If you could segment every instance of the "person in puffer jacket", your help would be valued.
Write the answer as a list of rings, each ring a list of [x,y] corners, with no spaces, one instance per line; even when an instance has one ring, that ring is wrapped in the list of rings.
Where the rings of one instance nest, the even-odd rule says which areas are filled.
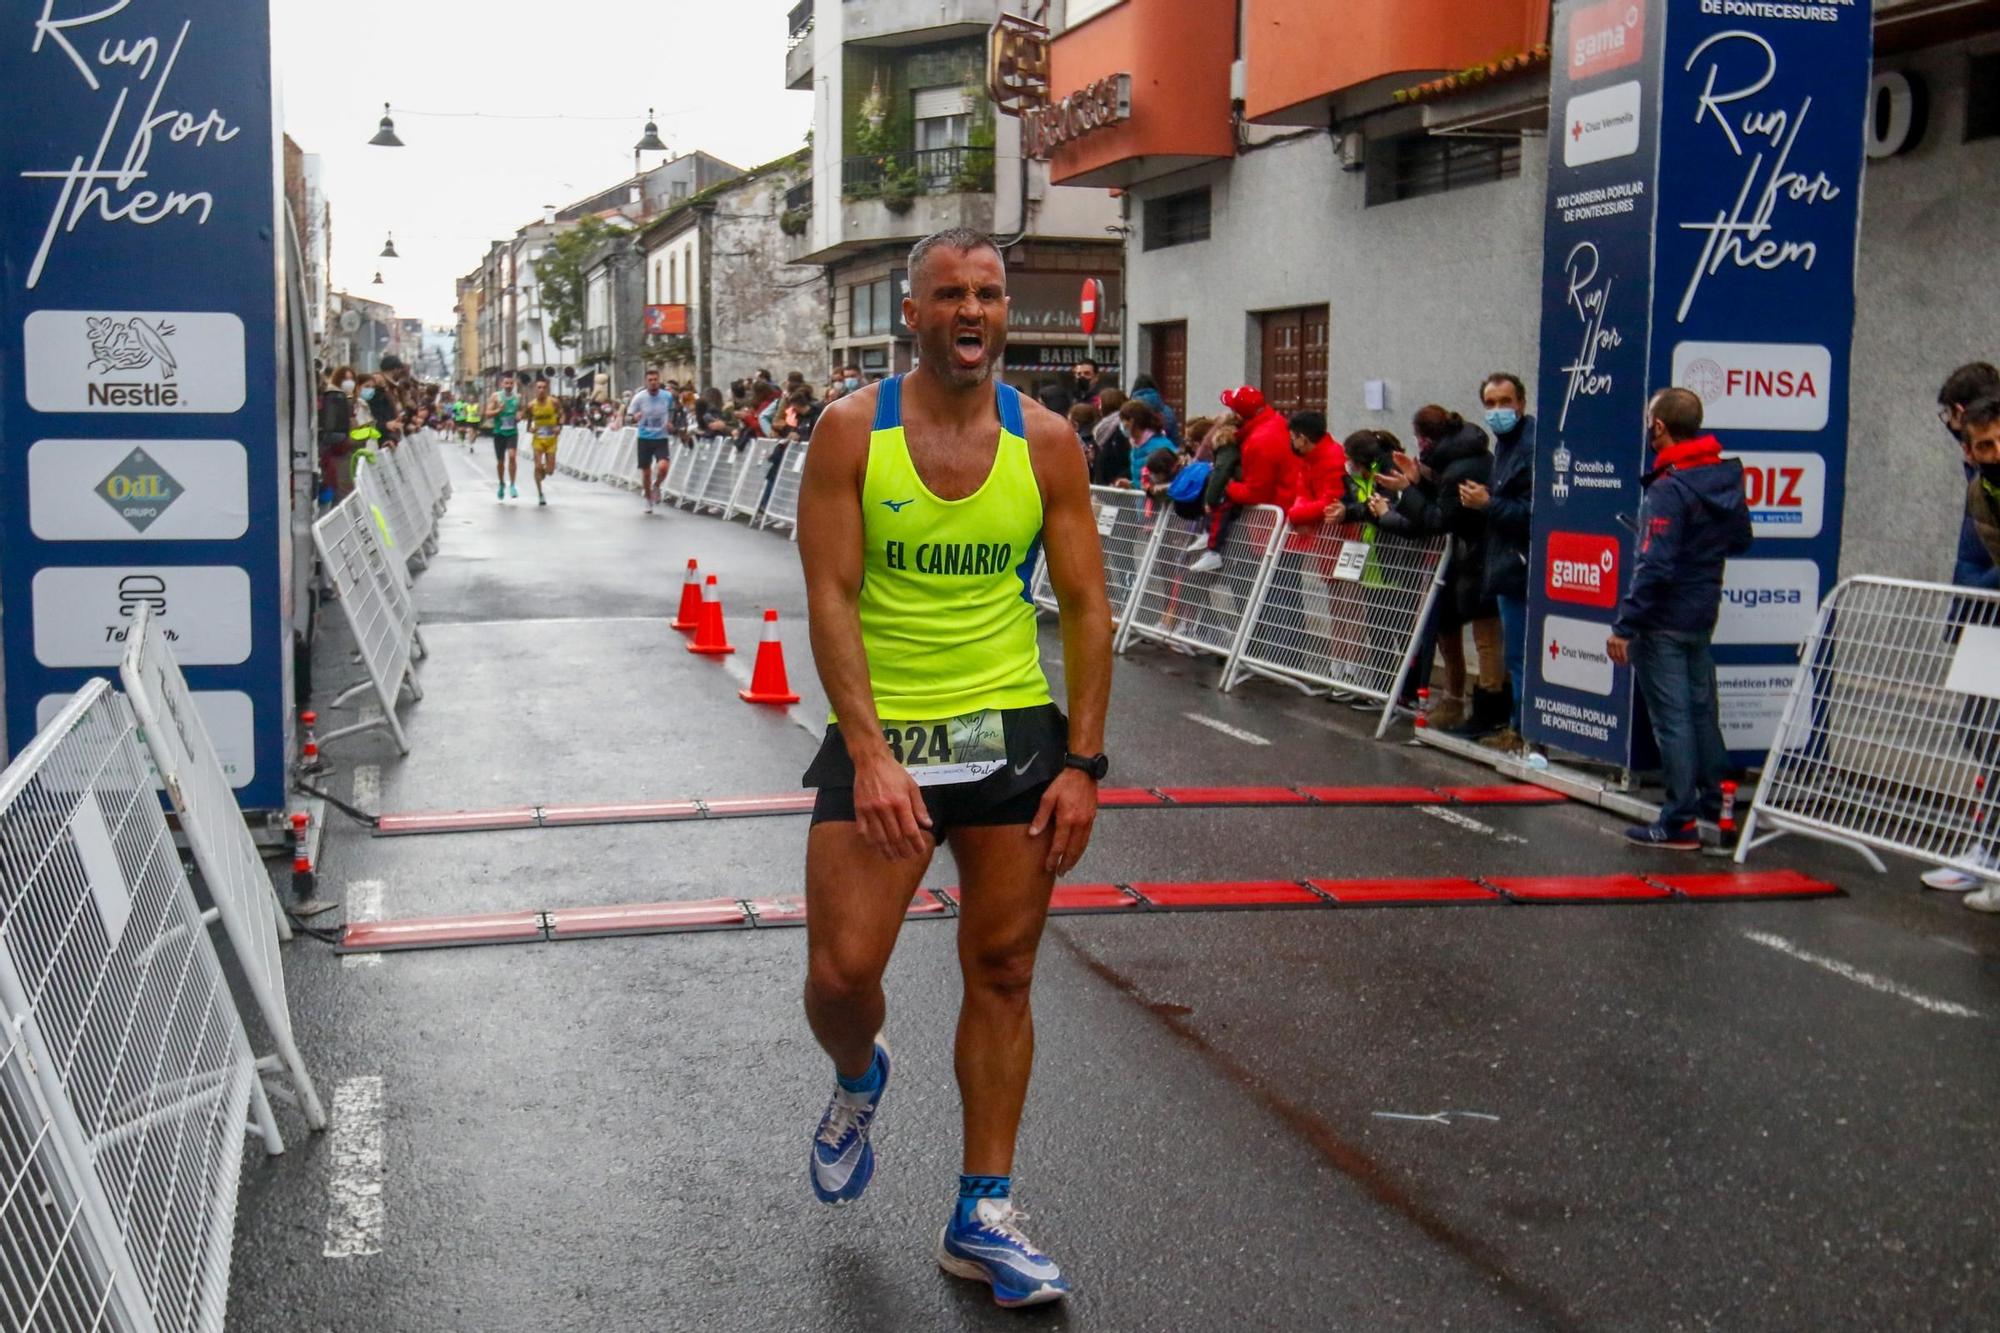
[[[1671,388],[1655,393],[1647,409],[1648,442],[1657,466],[1644,476],[1638,526],[1639,544],[1629,587],[1619,605],[1606,650],[1614,663],[1631,665],[1647,705],[1665,773],[1667,797],[1656,823],[1628,828],[1626,838],[1635,845],[1672,850],[1700,850],[1697,817],[1719,815],[1728,760],[1719,724],[1716,672],[1710,649],[1722,595],[1725,560],[1750,549],[1752,530],[1740,461],[1722,458],[1720,442],[1701,433],[1702,401],[1687,389]]]

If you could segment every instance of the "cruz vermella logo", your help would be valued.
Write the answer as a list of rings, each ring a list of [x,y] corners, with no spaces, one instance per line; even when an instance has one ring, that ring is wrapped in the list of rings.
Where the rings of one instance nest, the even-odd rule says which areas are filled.
[[[154,324],[137,315],[121,320],[109,317],[87,318],[85,334],[91,355],[87,368],[94,374],[131,374],[157,366],[159,380],[118,378],[92,382],[87,387],[88,402],[96,406],[176,406],[181,400],[174,378],[179,365],[167,342],[175,333],[175,325],[164,320]]]
[[[1558,531],[1551,533],[1547,555],[1545,593],[1553,600],[1607,609],[1616,605],[1619,597],[1618,542],[1612,537]]]

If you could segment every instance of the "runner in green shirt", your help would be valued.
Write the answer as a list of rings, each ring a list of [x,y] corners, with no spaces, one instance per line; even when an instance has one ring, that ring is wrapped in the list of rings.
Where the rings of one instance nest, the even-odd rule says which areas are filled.
[[[493,423],[493,439],[498,480],[497,497],[502,500],[518,496],[515,480],[518,458],[518,421],[520,406],[513,375],[503,375],[498,391],[488,397],[484,413]]]

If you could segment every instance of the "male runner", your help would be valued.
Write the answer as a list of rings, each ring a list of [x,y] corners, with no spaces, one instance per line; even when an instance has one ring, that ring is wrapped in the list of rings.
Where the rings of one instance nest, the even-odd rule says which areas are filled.
[[[645,376],[645,388],[633,395],[626,409],[626,418],[637,426],[637,456],[647,514],[654,513],[660,485],[669,467],[669,434],[676,407],[674,395],[662,388],[658,369],[648,369]]]
[[[531,428],[535,482],[539,505],[547,506],[544,488],[545,478],[553,476],[556,469],[556,456],[561,424],[561,406],[550,394],[550,383],[546,377],[537,377],[535,398],[528,404],[527,414]]]
[[[493,422],[493,441],[499,485],[496,497],[503,500],[519,493],[513,483],[517,472],[518,450],[518,418],[521,403],[514,391],[514,377],[509,374],[502,376],[498,391],[488,397],[484,415]]]
[[[1009,1180],[1033,1054],[1029,988],[1053,882],[1084,854],[1095,818],[1110,678],[1110,619],[1085,466],[1068,423],[997,380],[1006,342],[1006,276],[1000,253],[985,234],[958,228],[921,239],[909,254],[910,293],[901,307],[920,349],[919,369],[842,398],[819,419],[802,482],[798,529],[816,664],[837,718],[804,781],[819,788],[807,850],[808,962],[804,1007],[814,1035],[833,1060],[837,1084],[810,1148],[810,1183],[820,1201],[839,1205],[861,1197],[875,1166],[869,1132],[891,1073],[880,981],[916,888],[940,842],[949,844],[961,878],[958,949],[964,989],[954,1056],[963,1109],[963,1175],[936,1257],[948,1273],[990,1283],[996,1301],[1008,1307],[1061,1299],[1069,1289],[1058,1268],[1021,1234]],[[1070,717],[1054,707],[1040,663],[1035,613],[1026,589],[1041,544],[1061,610]]]

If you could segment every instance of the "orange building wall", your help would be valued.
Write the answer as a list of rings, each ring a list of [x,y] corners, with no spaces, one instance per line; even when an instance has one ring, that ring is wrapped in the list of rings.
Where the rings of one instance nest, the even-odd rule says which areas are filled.
[[[1547,40],[1551,0],[1246,0],[1245,49],[1247,72],[1245,115],[1252,120],[1279,116],[1291,108],[1382,78],[1423,71],[1456,70],[1525,50]]]
[[[1234,151],[1229,101],[1229,71],[1235,44],[1233,6],[1216,0],[1128,0],[1056,38],[1050,48],[1051,97],[1059,99],[1109,74],[1131,73],[1132,118],[1122,125],[1097,131],[1053,154],[1051,175],[1055,183],[1140,156],[1227,157]]]

